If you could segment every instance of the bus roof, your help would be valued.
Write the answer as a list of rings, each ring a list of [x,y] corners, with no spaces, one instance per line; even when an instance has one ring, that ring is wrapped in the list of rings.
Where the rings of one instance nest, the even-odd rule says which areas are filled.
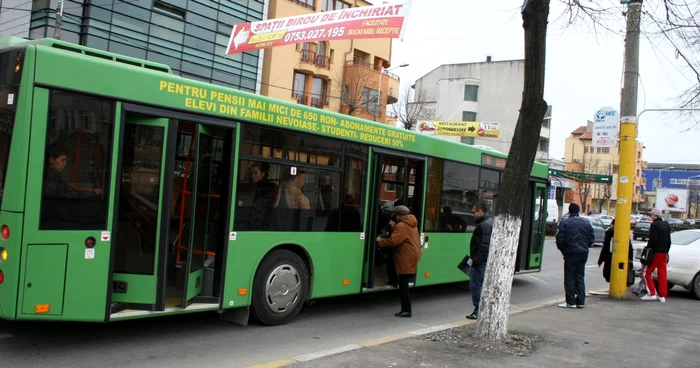
[[[0,38],[0,45],[36,45],[38,55],[35,82],[43,85],[60,87],[117,98],[126,102],[163,107],[186,112],[255,123],[357,142],[402,151],[500,169],[504,169],[506,155],[497,151],[446,140],[368,120],[243,91],[173,75],[169,66],[51,39],[28,40],[12,38]],[[536,177],[547,178],[549,169],[546,164],[535,162],[531,174]],[[66,59],[58,63],[57,58]]]

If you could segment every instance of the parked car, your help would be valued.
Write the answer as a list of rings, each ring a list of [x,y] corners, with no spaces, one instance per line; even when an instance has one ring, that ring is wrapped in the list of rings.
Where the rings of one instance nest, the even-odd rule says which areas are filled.
[[[683,225],[683,221],[675,218],[669,218],[668,221],[667,221],[670,226],[676,226]]]
[[[605,236],[605,232],[607,228],[604,224],[599,218],[587,216],[579,216],[586,219],[591,223],[593,229],[595,238],[594,245],[597,244],[602,246],[604,241]]]
[[[667,277],[669,289],[676,285],[683,286],[686,290],[691,291],[696,298],[700,299],[700,230],[694,229],[690,230],[682,230],[671,233],[671,247],[669,253],[669,261],[667,265]],[[640,256],[645,244],[633,244],[634,252],[635,256],[633,262],[635,269],[641,269]],[[656,280],[656,271],[651,276]]]
[[[603,223],[606,228],[610,226],[614,218],[614,217],[606,215],[601,215],[597,217]]]
[[[633,226],[633,240],[638,240],[636,239],[640,238],[643,240],[647,240],[649,236],[649,231],[651,222],[642,221],[637,223]]]

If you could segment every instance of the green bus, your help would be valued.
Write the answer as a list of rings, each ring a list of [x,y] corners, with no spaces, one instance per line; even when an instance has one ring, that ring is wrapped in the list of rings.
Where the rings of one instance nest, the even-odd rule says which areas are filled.
[[[251,315],[262,324],[275,325],[292,321],[307,300],[392,289],[391,265],[374,240],[396,205],[407,204],[419,220],[423,255],[413,287],[467,281],[467,277],[455,266],[468,251],[474,223],[470,208],[479,201],[495,204],[506,157],[498,152],[456,143],[344,115],[179,77],[168,66],[51,39],[33,40],[3,37],[0,41],[0,317],[11,320],[72,321],[104,322],[193,312],[218,311],[225,319],[246,325]],[[548,166],[535,162],[529,185],[516,268],[517,273],[540,271],[543,252]]]

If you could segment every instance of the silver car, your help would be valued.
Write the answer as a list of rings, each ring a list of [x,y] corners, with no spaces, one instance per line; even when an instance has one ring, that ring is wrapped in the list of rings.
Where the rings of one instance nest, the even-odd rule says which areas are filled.
[[[594,245],[597,244],[602,246],[605,238],[605,232],[607,228],[600,218],[587,216],[579,216],[588,220],[591,224],[593,228],[595,238]]]

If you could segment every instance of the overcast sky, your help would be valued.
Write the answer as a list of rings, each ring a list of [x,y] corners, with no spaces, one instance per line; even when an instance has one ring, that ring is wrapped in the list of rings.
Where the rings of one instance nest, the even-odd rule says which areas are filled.
[[[495,60],[520,59],[524,57],[522,19],[518,10],[524,0],[414,0],[403,41],[394,40],[392,66],[409,63],[408,67],[391,70],[401,77],[402,85],[409,84],[442,64],[485,61],[487,54]],[[603,30],[596,34],[587,25],[563,29],[564,23],[557,19],[564,9],[559,0],[553,0],[548,31],[545,100],[553,107],[550,157],[560,159],[564,157],[564,143],[571,131],[591,120],[596,110],[604,105],[619,108],[624,46],[623,36]],[[676,59],[674,49],[669,43],[657,38],[652,44],[643,34],[640,49],[640,76],[638,112],[645,108],[662,108],[675,107],[678,103],[677,96],[691,86],[695,78],[681,59]],[[646,147],[643,158],[649,162],[688,163],[700,163],[700,129],[686,131],[689,123],[670,113],[645,113],[640,120],[639,138]],[[610,24],[612,29],[624,33],[625,21],[620,12],[618,24]],[[609,0],[610,6],[619,6],[619,0]],[[644,4],[647,11],[661,11]]]

